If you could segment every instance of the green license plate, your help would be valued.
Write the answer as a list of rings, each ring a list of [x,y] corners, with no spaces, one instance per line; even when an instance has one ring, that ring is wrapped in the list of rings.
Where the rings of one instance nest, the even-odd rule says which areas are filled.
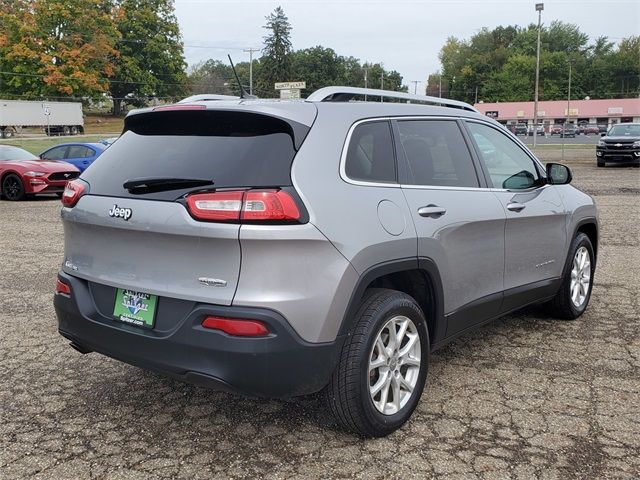
[[[126,289],[117,289],[117,291],[113,315],[116,320],[126,323],[145,328],[153,328],[157,301],[158,296]]]

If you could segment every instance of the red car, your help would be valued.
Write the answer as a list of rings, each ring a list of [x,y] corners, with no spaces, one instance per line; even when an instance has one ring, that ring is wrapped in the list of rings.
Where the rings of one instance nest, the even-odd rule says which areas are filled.
[[[68,181],[77,178],[80,173],[76,167],[68,163],[59,161],[42,160],[25,150],[14,146],[0,145],[0,197],[13,201],[21,200],[30,195],[54,193],[61,195]]]

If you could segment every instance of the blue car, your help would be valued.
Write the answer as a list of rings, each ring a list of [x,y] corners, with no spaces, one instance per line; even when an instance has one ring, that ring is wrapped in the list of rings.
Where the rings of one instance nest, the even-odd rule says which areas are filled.
[[[39,155],[41,159],[64,161],[70,163],[76,167],[82,172],[98,158],[101,153],[109,147],[101,143],[64,143],[51,148],[43,152]]]

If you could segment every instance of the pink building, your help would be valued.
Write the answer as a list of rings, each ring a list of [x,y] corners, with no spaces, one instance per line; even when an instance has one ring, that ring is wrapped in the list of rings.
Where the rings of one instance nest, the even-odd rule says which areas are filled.
[[[640,98],[627,98],[623,99],[571,100],[567,113],[567,101],[540,101],[538,111],[539,123],[543,123],[547,127],[553,124],[565,123],[568,114],[570,123],[579,124],[608,125],[623,122],[640,122]],[[482,113],[493,118],[502,123],[509,125],[519,123],[533,124],[534,110],[534,102],[476,103],[475,107]]]

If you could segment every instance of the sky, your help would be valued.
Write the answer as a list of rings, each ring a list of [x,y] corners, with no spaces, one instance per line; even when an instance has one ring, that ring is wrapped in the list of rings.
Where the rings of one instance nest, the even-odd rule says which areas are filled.
[[[426,76],[439,70],[438,52],[449,36],[467,39],[484,27],[491,29],[500,25],[526,25],[537,22],[534,0],[397,0],[341,1],[331,0],[263,1],[175,0],[176,15],[182,31],[187,62],[191,65],[210,58],[226,61],[226,55],[230,53],[235,62],[248,61],[250,55],[242,51],[246,47],[261,48],[266,16],[278,6],[282,6],[292,26],[292,43],[295,50],[319,45],[332,48],[340,55],[358,57],[361,61],[382,62],[386,70],[397,70],[404,78],[404,83],[414,88],[413,80],[422,81],[417,85],[418,93],[424,93]],[[604,34],[614,41],[633,35],[640,35],[640,0],[541,0],[545,2],[542,17],[543,25],[555,20],[575,24],[593,39]],[[303,81],[297,78],[290,81]]]

